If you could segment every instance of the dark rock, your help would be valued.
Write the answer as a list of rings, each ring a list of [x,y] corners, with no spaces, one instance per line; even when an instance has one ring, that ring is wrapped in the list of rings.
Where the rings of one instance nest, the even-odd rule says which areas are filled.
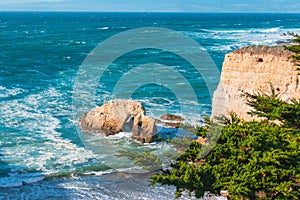
[[[178,128],[182,127],[183,124],[179,122],[166,122],[165,125],[166,128]]]
[[[169,114],[164,114],[166,115],[162,115],[161,118],[163,120],[178,121],[184,121],[185,119],[180,116]]]

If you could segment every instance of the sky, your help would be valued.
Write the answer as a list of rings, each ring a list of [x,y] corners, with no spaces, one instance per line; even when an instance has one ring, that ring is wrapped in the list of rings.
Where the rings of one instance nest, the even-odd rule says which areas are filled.
[[[113,11],[120,12],[257,12],[280,13],[300,13],[300,0],[0,0],[0,10],[5,11],[90,11],[113,12]]]

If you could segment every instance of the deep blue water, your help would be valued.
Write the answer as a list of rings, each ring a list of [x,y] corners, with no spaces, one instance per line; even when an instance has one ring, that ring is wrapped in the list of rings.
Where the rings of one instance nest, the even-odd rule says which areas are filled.
[[[165,28],[174,30],[197,41],[208,53],[220,71],[225,54],[238,48],[249,45],[275,45],[279,42],[288,41],[292,38],[283,34],[289,32],[300,33],[300,14],[221,14],[211,13],[207,14],[169,13],[75,13],[1,12],[0,17],[0,198],[4,198],[11,193],[3,193],[10,190],[13,198],[18,192],[26,198],[26,191],[30,190],[22,184],[41,181],[43,186],[52,187],[49,178],[64,176],[74,176],[79,177],[83,174],[88,174],[96,171],[99,174],[125,170],[135,166],[127,160],[115,160],[114,155],[116,151],[127,147],[145,150],[150,149],[154,151],[161,148],[160,144],[139,145],[130,141],[128,134],[124,133],[114,137],[106,138],[95,135],[88,135],[89,139],[101,145],[93,149],[86,147],[75,127],[77,122],[72,116],[72,100],[74,81],[82,63],[95,47],[110,37],[122,32],[136,28],[149,27]],[[124,74],[138,65],[150,63],[160,63],[170,66],[184,76],[194,89],[198,101],[188,101],[184,103],[188,106],[197,106],[200,111],[199,116],[184,116],[194,123],[204,115],[209,115],[211,110],[211,99],[204,81],[195,71],[186,60],[172,53],[155,49],[141,49],[121,56],[109,67],[97,84],[96,104],[100,105],[105,101],[113,98],[112,93],[115,85]],[[180,105],[176,96],[169,88],[151,84],[138,88],[131,97],[144,103],[149,114],[158,118],[160,114],[169,113],[180,114]],[[56,191],[53,186],[51,191],[62,198],[68,190],[75,190],[62,187]],[[83,186],[93,190],[93,183]],[[180,88],[182,83],[175,80],[175,84]],[[128,81],[128,86],[140,80]],[[219,80],[212,75],[213,81],[217,84]],[[70,195],[71,200],[82,197]],[[75,189],[79,194],[84,190],[79,188]],[[35,194],[30,192],[29,198],[33,199]],[[154,72],[156,77],[160,77],[161,73]],[[134,196],[128,199],[138,198],[139,193]],[[73,181],[68,179],[65,184],[69,184]],[[107,51],[116,49],[113,45]],[[63,178],[58,180],[64,184]],[[180,92],[185,93],[184,87]],[[16,189],[12,186],[21,186]]]

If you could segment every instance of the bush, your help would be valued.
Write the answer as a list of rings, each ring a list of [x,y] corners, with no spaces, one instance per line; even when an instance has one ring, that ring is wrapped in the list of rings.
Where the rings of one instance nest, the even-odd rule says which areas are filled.
[[[255,109],[247,114],[249,114],[253,116],[256,116],[266,118],[270,122],[278,120],[284,127],[291,127],[300,129],[300,102],[295,99],[291,100],[292,103],[290,103],[284,102],[278,99],[278,95],[274,93],[276,92],[272,88],[272,95],[270,96],[263,94],[262,96],[261,94],[253,95],[246,93],[245,96],[249,99],[250,99],[247,104],[253,108]]]
[[[300,53],[300,45],[293,45],[286,47],[288,50],[296,53]]]
[[[300,43],[300,36],[296,36],[298,37],[293,41]]]
[[[162,161],[158,156],[154,155],[149,151],[141,152],[135,152],[127,150],[121,150],[123,151],[119,151],[117,156],[120,157],[126,157],[129,159],[134,161],[135,165],[142,167],[147,170],[152,171],[154,171],[162,168]]]
[[[293,60],[293,61],[297,63],[299,60],[300,62],[300,36],[294,33],[287,33],[295,37],[296,38],[292,41],[299,43],[296,45],[286,46],[285,48],[290,51],[296,53],[296,54],[291,56],[291,57]]]
[[[217,125],[222,126],[221,135],[215,147],[205,158],[201,158],[200,154],[202,145],[195,142],[177,159],[177,162],[171,165],[171,169],[155,175],[152,178],[152,184],[159,183],[165,185],[173,185],[177,187],[176,196],[179,197],[183,191],[187,191],[198,198],[202,197],[205,191],[209,191],[217,193],[221,190],[229,190],[229,199],[297,199],[300,195],[299,189],[300,175],[300,158],[299,154],[300,146],[300,132],[299,128],[300,112],[300,106],[299,101],[294,100],[291,104],[281,101],[274,92],[271,96],[265,95],[255,95],[245,94],[249,99],[248,104],[255,109],[250,114],[264,117],[264,121],[252,121],[248,122],[242,121],[233,115],[225,121],[225,125]],[[206,135],[213,122],[209,122],[210,125],[205,128],[198,129],[198,135]]]

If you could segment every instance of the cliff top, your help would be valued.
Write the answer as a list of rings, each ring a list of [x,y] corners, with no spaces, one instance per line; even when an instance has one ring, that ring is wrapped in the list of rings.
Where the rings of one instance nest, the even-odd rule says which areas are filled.
[[[238,49],[233,52],[233,53],[240,54],[248,53],[253,54],[270,54],[276,56],[281,56],[290,57],[290,56],[295,54],[295,53],[288,50],[283,46],[271,46],[262,45],[258,46],[249,46]]]

